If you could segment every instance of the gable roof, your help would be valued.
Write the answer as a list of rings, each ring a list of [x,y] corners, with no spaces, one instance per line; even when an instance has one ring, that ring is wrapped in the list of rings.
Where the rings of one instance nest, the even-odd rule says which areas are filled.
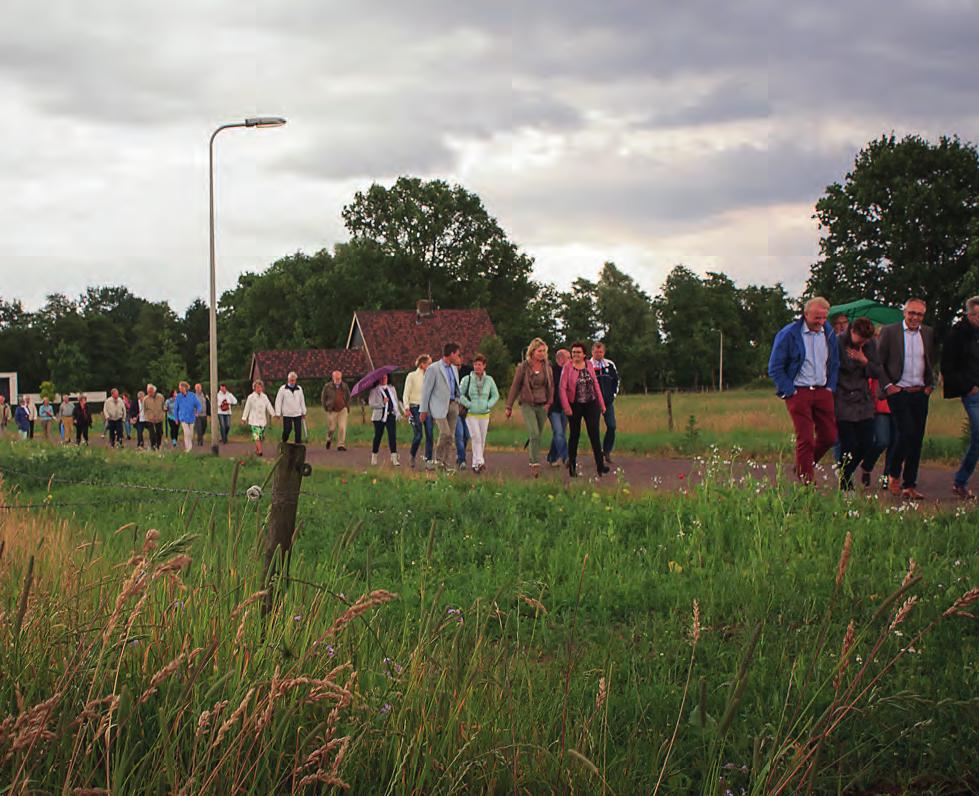
[[[443,344],[452,340],[461,346],[464,359],[469,362],[485,338],[496,333],[486,309],[441,309],[433,311],[430,316],[419,316],[416,310],[360,311],[355,313],[348,343],[349,347],[358,327],[366,349],[368,364],[373,368],[385,365],[395,365],[402,369],[412,369],[418,356],[424,352],[436,359],[441,357]]]
[[[368,371],[367,359],[360,349],[305,349],[303,350],[277,350],[254,352],[252,360],[250,378],[275,379],[285,379],[290,371],[295,371],[300,378],[328,378],[334,370],[340,370],[348,377],[358,378]]]

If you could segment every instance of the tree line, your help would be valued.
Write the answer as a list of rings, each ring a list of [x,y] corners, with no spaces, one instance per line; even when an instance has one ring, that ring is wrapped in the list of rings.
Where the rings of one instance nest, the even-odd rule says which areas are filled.
[[[721,338],[724,342],[724,387],[745,385],[764,379],[770,344],[777,330],[796,314],[799,303],[779,284],[738,286],[724,273],[697,274],[680,264],[669,273],[656,296],[648,294],[613,262],[604,263],[597,280],[577,278],[567,291],[533,279],[533,261],[510,240],[476,194],[442,181],[403,177],[387,187],[376,184],[355,196],[342,212],[350,241],[310,254],[299,252],[283,257],[261,273],[245,273],[219,299],[219,374],[230,382],[243,383],[254,350],[344,346],[352,315],[356,310],[412,308],[421,297],[447,308],[486,307],[499,337],[486,343],[493,363],[515,362],[531,337],[541,336],[554,347],[576,340],[604,339],[629,391],[718,387]],[[822,232],[820,258],[812,267],[806,294],[824,294],[836,304],[867,297],[899,306],[911,293],[929,300],[931,321],[941,334],[953,321],[964,297],[979,292],[979,161],[974,145],[944,137],[935,145],[913,135],[897,141],[892,134],[873,141],[858,154],[852,172],[827,188],[814,213]],[[23,390],[36,390],[42,381],[51,381],[58,390],[103,389],[113,384],[133,390],[149,381],[168,387],[181,378],[205,382],[207,371],[207,307],[197,299],[180,315],[165,301],[152,303],[122,287],[92,287],[79,297],[52,294],[38,311],[27,312],[19,301],[0,299],[0,370],[18,370]]]

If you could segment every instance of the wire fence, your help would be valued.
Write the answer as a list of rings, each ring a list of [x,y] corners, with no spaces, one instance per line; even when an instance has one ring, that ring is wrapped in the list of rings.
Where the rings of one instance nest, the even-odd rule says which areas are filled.
[[[74,479],[54,474],[33,473],[3,465],[0,469],[0,475],[13,477],[16,481],[27,480],[49,485],[80,486],[157,493],[158,497],[135,497],[113,496],[114,503],[157,503],[171,500],[176,497],[192,496],[205,498],[242,499],[256,503],[265,497],[264,487],[256,484],[235,492],[163,486],[114,480]],[[0,503],[0,510],[35,510],[47,508],[64,508],[105,506],[105,499],[80,501],[56,501],[49,490],[44,499],[36,503]],[[337,495],[303,489],[299,495],[316,499],[333,500]]]

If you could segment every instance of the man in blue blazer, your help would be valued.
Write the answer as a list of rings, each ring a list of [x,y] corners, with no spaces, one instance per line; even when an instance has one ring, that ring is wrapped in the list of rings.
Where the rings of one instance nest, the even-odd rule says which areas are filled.
[[[432,417],[438,430],[438,435],[434,460],[428,465],[431,470],[440,465],[448,472],[453,472],[454,468],[452,464],[455,441],[455,430],[459,413],[459,367],[463,361],[459,344],[452,342],[444,344],[442,358],[431,365],[426,369],[422,387],[420,409],[420,422],[424,424],[428,416]]]
[[[778,397],[784,400],[795,429],[796,439],[796,475],[804,483],[813,483],[815,463],[835,444],[837,433],[834,398],[839,368],[839,348],[833,328],[827,321],[830,303],[821,296],[807,301],[801,318],[783,327],[775,337],[768,367],[768,374],[775,384]]]

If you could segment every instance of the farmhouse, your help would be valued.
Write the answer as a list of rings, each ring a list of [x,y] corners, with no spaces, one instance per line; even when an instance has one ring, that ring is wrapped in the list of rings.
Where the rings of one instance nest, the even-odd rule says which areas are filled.
[[[290,371],[295,371],[301,379],[327,379],[334,370],[342,371],[346,379],[357,379],[374,369],[386,365],[396,365],[399,371],[411,371],[418,356],[424,352],[438,359],[444,342],[453,341],[461,345],[465,362],[470,360],[484,339],[496,333],[486,309],[433,309],[430,301],[419,301],[415,310],[380,310],[358,311],[353,315],[345,349],[261,350],[252,355],[249,379],[277,380],[284,379]]]

